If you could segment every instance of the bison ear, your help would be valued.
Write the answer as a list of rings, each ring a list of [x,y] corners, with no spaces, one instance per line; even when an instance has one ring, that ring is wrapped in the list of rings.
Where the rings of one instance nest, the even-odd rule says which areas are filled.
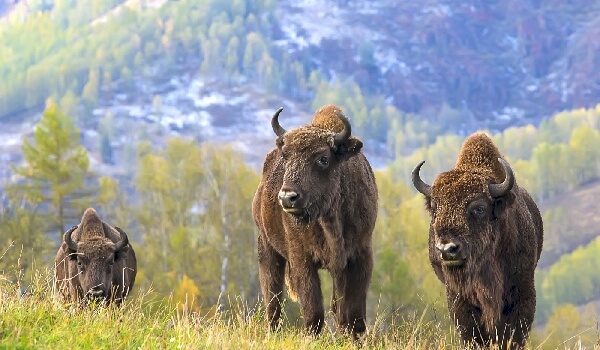
[[[352,156],[358,153],[359,153],[363,146],[363,144],[361,140],[357,138],[353,137],[350,137],[340,144],[337,149],[336,154],[340,156],[345,156],[347,157]]]
[[[127,245],[121,249],[120,250],[115,252],[115,261],[122,259],[126,257],[129,251],[129,245]]]
[[[498,219],[502,217],[507,207],[510,207],[514,201],[516,197],[513,193],[509,192],[505,196],[499,197],[494,199],[493,204],[493,215],[494,219]]]

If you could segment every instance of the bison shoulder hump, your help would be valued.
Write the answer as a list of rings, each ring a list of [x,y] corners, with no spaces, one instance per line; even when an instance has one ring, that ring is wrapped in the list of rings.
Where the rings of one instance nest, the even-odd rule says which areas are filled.
[[[331,104],[327,104],[318,109],[315,114],[312,121],[311,125],[324,129],[335,132],[341,132],[344,128],[344,124],[336,114],[335,112],[339,111],[343,113],[343,110],[339,107],[335,105]]]

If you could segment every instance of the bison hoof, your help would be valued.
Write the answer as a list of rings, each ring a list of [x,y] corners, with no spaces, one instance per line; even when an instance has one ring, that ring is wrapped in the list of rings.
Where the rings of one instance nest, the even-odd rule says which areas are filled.
[[[313,317],[305,322],[305,327],[308,334],[316,336],[316,335],[320,334],[321,331],[323,327],[324,321],[324,317]]]
[[[349,334],[353,334],[355,338],[359,335],[365,332],[367,328],[365,322],[362,318],[357,320],[354,323],[350,324],[345,323],[340,325],[340,329],[343,330],[344,333]]]

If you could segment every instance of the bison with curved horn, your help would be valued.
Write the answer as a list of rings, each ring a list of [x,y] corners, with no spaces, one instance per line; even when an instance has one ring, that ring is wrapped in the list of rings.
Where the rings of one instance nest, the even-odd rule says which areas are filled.
[[[366,299],[373,267],[372,234],[376,220],[378,195],[374,175],[369,163],[361,150],[363,144],[358,138],[351,136],[351,125],[341,109],[334,105],[325,105],[317,111],[312,124],[287,131],[279,124],[278,117],[284,108],[279,108],[273,116],[271,124],[276,137],[276,147],[267,154],[263,167],[262,178],[252,204],[253,216],[260,232],[258,242],[259,278],[271,328],[276,329],[279,325],[284,284],[288,284],[288,295],[300,302],[305,328],[309,333],[318,334],[324,325],[324,307],[318,269],[327,269],[333,278],[333,298],[331,307],[340,330],[357,336],[366,331]]]
[[[80,224],[69,229],[63,236],[63,242],[55,258],[55,288],[65,301],[79,302],[93,300],[99,300],[105,303],[113,302],[120,304],[130,291],[133,286],[137,270],[137,264],[135,254],[126,234],[122,229],[108,225],[100,219],[93,208],[88,208],[84,213]]]
[[[536,293],[534,285],[534,272],[542,250],[543,238],[543,224],[539,209],[526,190],[518,186],[512,169],[500,154],[497,148],[485,133],[474,133],[464,142],[454,169],[439,174],[431,186],[420,178],[420,170],[424,162],[416,166],[412,174],[412,181],[416,189],[425,196],[427,209],[431,217],[429,236],[429,259],[438,278],[445,284],[449,311],[463,340],[485,346],[498,343],[502,349],[524,347],[533,321],[536,304]]]

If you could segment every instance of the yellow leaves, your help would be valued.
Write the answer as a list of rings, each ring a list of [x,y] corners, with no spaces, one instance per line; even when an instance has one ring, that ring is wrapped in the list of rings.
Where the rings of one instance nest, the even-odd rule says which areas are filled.
[[[567,302],[580,303],[586,302],[591,300],[600,292],[600,278],[597,273],[597,267],[600,263],[600,238],[597,238],[586,246],[580,247],[569,254],[563,255],[549,270],[541,284],[541,290],[543,295],[553,305],[559,305]],[[578,286],[574,289],[572,286]]]
[[[523,188],[527,189],[528,191],[532,191],[535,187],[536,179],[534,176],[535,174],[534,169],[529,162],[520,159],[515,161],[509,160],[511,166],[515,174],[516,180],[518,185]]]
[[[103,176],[98,179],[99,185],[99,195],[97,199],[100,203],[108,203],[117,196],[119,185],[118,181],[111,178],[107,176]]]
[[[201,145],[189,140],[175,138],[170,140],[164,150],[156,150],[149,147],[142,152],[136,179],[137,192],[141,205],[136,215],[145,244],[140,250],[153,258],[140,269],[145,270],[155,289],[161,293],[169,293],[179,281],[176,277],[164,279],[164,271],[174,271],[177,276],[185,275],[187,279],[183,280],[179,298],[184,298],[184,294],[195,295],[192,281],[200,283],[205,290],[201,300],[197,300],[197,308],[202,303],[214,302],[218,297],[220,282],[248,293],[256,274],[256,229],[248,206],[259,182],[259,175],[244,163],[242,156],[229,147],[205,143]],[[224,274],[206,274],[206,271],[220,271],[224,261],[230,261]]]
[[[546,331],[547,338],[543,344],[543,348],[553,349],[558,348],[565,348],[572,349],[576,342],[581,342],[581,349],[588,346],[591,348],[597,340],[595,323],[596,319],[594,310],[590,309],[586,310],[582,313],[577,307],[571,304],[565,304],[556,308],[546,324]]]
[[[200,288],[195,284],[193,280],[184,274],[173,294],[173,300],[176,304],[179,310],[198,311],[201,309],[200,300]]]
[[[138,187],[146,188],[167,193],[173,187],[174,183],[170,175],[166,170],[168,166],[166,160],[160,156],[148,155],[141,159],[140,165],[141,169],[138,173]]]
[[[400,293],[399,288],[410,295],[409,291],[427,291],[425,298],[432,298],[426,300],[434,300],[442,289],[442,284],[438,281],[429,265],[427,244],[428,238],[429,223],[427,214],[424,208],[423,197],[414,193],[402,179],[394,181],[389,171],[375,172],[380,195],[379,202],[379,211],[373,241],[377,262],[375,267],[372,292],[374,296],[380,296],[390,302],[397,302],[392,295]],[[401,286],[399,281],[405,284]]]

